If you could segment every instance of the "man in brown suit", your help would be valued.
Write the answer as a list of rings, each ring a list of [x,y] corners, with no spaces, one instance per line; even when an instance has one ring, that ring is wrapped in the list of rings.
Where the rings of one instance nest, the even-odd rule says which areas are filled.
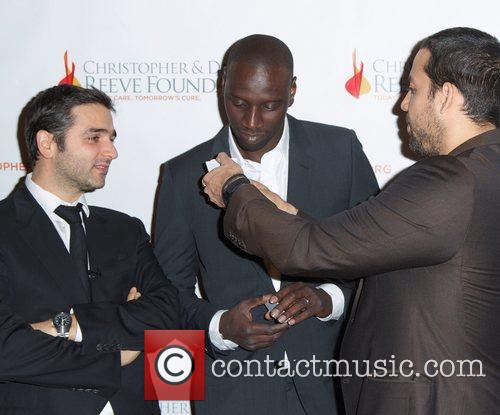
[[[282,272],[313,277],[333,274],[343,279],[355,279],[366,275],[364,286],[357,293],[342,347],[342,358],[350,363],[342,380],[346,414],[447,414],[500,414],[500,193],[500,130],[498,126],[500,95],[500,45],[496,38],[474,29],[454,28],[437,33],[423,40],[411,68],[409,90],[400,107],[406,112],[411,147],[427,157],[402,173],[379,194],[354,208],[320,221],[312,221],[264,188],[259,192],[223,154],[218,156],[223,165],[204,177],[205,191],[215,204],[228,206],[224,221],[226,236],[241,249],[269,260]],[[272,300],[280,303],[270,314],[280,322],[297,323],[308,316],[308,298],[278,294]]]

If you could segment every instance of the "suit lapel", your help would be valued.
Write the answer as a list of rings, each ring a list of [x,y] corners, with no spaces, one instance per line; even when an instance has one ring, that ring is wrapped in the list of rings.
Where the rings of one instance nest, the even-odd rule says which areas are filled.
[[[230,156],[229,143],[229,126],[224,126],[213,139],[212,151],[212,155],[214,159],[219,152],[224,152]]]
[[[103,301],[107,298],[100,290],[101,283],[97,280],[107,277],[101,271],[101,266],[111,259],[117,260],[119,256],[119,250],[120,246],[113,243],[110,231],[106,220],[94,209],[90,206],[90,213],[89,217],[85,219],[85,223],[88,253],[89,257],[90,271],[89,275],[92,295],[92,301]]]
[[[311,175],[312,160],[310,156],[310,140],[307,132],[299,121],[288,115],[289,129],[289,159],[288,176],[287,201],[307,213],[307,208],[311,203],[311,194],[310,190],[313,185]],[[284,287],[294,282],[294,280],[290,281],[283,274],[281,287]]]
[[[87,247],[89,254],[89,261],[91,270],[98,273],[101,264],[105,263],[106,259],[112,257],[113,246],[110,242],[110,237],[106,221],[90,206],[90,213],[89,217],[85,219],[85,223],[87,243]]]
[[[299,209],[303,209],[307,212],[306,208],[311,202],[310,198],[311,180],[311,168],[312,160],[309,154],[310,150],[310,141],[306,131],[299,121],[288,115],[290,140],[289,141],[289,161],[288,176],[287,201],[294,205]]]
[[[77,275],[76,268],[64,244],[51,221],[24,185],[14,194],[14,204],[16,208],[16,216],[20,226],[19,233],[21,237],[30,248],[34,257],[40,261],[61,289],[61,291],[70,304],[84,303],[88,301],[88,296],[84,288]]]

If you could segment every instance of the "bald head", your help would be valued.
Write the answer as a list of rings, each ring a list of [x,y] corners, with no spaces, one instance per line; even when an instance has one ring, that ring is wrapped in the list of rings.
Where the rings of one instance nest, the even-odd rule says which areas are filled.
[[[230,49],[227,56],[227,63],[224,68],[221,82],[226,112],[233,136],[244,158],[260,163],[262,156],[276,146],[282,136],[287,110],[293,103],[296,90],[296,80],[293,76],[293,59],[290,51],[284,43],[276,38],[264,35],[252,35],[238,41]]]
[[[276,68],[284,69],[289,73],[290,79],[293,75],[293,58],[289,49],[285,43],[275,37],[267,35],[256,34],[251,35],[239,40],[231,46],[227,58],[226,70],[230,71],[232,66],[236,63],[240,63],[255,67]]]

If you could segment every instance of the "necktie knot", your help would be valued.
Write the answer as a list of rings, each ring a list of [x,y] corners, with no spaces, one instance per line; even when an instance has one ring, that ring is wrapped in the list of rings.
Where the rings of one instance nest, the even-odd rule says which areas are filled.
[[[83,204],[79,203],[75,206],[71,206],[61,205],[57,207],[54,211],[55,213],[69,224],[81,223],[81,218],[80,213],[82,210],[82,205]]]

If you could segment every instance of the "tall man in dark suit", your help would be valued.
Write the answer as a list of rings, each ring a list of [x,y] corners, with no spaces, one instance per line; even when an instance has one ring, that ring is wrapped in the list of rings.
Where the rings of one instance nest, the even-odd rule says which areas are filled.
[[[224,225],[226,235],[241,248],[252,254],[265,258],[283,272],[317,278],[326,275],[353,280],[362,275],[367,275],[361,295],[355,302],[342,347],[342,358],[351,364],[341,383],[347,414],[413,415],[494,414],[500,411],[500,237],[500,134],[499,125],[500,83],[500,44],[494,37],[474,29],[454,28],[437,33],[422,41],[411,68],[409,89],[400,107],[406,112],[412,148],[429,157],[403,172],[380,194],[350,210],[318,221],[302,218],[295,208],[267,190],[263,190],[277,205],[290,214],[280,211],[241,175],[241,169],[224,155],[218,157],[224,166],[206,175],[207,192],[218,205],[228,204]],[[280,321],[300,321],[305,299],[278,293],[271,301],[280,302],[271,314]],[[223,189],[223,202],[220,189],[229,177],[233,177]]]
[[[238,362],[254,359],[263,364],[266,358],[285,372],[288,364],[296,359],[332,358],[342,325],[342,316],[349,305],[350,287],[341,288],[322,279],[305,284],[299,276],[294,278],[279,274],[275,268],[230,246],[223,238],[221,227],[221,211],[209,203],[201,192],[200,181],[205,172],[204,163],[222,151],[230,153],[251,177],[264,183],[313,217],[321,218],[353,206],[375,193],[378,189],[372,170],[353,131],[338,127],[297,120],[285,114],[293,102],[296,89],[292,56],[287,46],[275,37],[254,34],[239,41],[230,48],[222,81],[225,109],[229,124],[212,139],[166,163],[160,191],[155,238],[155,251],[161,265],[179,290],[181,302],[188,311],[190,327],[209,331],[206,401],[196,403],[196,414],[279,414],[315,414],[336,413],[332,378],[297,377],[272,375],[253,373],[254,377],[234,376],[222,373],[220,361],[212,368],[213,359],[222,359],[224,364],[234,359]],[[307,291],[313,316],[295,327],[286,324],[276,324],[264,318],[267,310],[264,306],[266,299],[279,289],[293,296]],[[203,298],[195,296],[195,284],[198,276]]]
[[[116,136],[111,115],[113,108],[110,98],[101,92],[68,85],[62,85],[40,92],[28,105],[25,112],[25,136],[33,170],[22,185],[0,204],[0,413],[17,414],[147,414],[159,413],[158,402],[143,401],[143,362],[139,356],[143,346],[143,330],[154,328],[180,328],[181,322],[177,291],[165,277],[154,256],[149,239],[141,222],[122,213],[87,205],[84,193],[103,187],[111,161],[117,157],[114,141]]]

